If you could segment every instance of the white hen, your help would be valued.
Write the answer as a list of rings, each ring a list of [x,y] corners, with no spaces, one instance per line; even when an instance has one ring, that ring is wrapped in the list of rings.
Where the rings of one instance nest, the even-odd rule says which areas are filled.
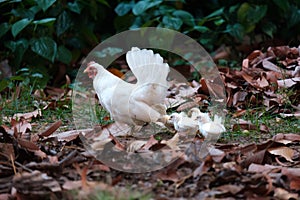
[[[125,81],[112,74],[99,64],[94,62],[90,62],[84,72],[87,72],[89,75],[97,73],[93,77],[93,86],[101,104],[110,114],[113,119],[117,122],[125,123],[129,125],[142,125],[148,122],[154,122],[164,117],[166,110],[165,106],[163,105],[164,99],[167,94],[167,78],[169,71],[169,65],[163,62],[163,58],[158,54],[154,54],[153,51],[144,49],[142,50],[134,46],[126,55],[126,59],[131,70],[137,79],[137,84],[132,84]]]

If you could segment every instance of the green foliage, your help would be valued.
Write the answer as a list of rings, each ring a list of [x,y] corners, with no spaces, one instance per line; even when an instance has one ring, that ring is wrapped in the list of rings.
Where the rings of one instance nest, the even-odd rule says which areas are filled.
[[[49,78],[46,71],[43,70],[45,69],[35,68],[26,68],[24,67],[17,71],[15,75],[11,77],[0,80],[0,92],[7,88],[10,90],[13,90],[18,86],[28,89],[30,95],[33,90],[37,89],[41,89],[45,87],[49,79]]]
[[[204,2],[202,1],[184,1],[180,0],[174,1],[148,0],[132,1],[122,1],[116,6],[115,11],[118,16],[115,20],[115,27],[117,31],[122,31],[128,29],[132,29],[149,26],[164,27],[180,31],[196,39],[209,50],[211,50],[223,44],[231,45],[233,46],[244,41],[246,37],[252,42],[260,42],[274,38],[284,40],[288,43],[292,42],[299,43],[300,25],[300,16],[299,1],[289,0],[281,0],[265,1],[249,0],[241,2],[233,0],[229,1],[212,0]],[[260,41],[256,41],[255,36],[259,36]]]
[[[109,8],[109,4],[104,0],[75,0],[71,2],[64,0],[29,0],[19,1],[5,0],[0,2],[0,9],[3,14],[0,20],[0,40],[5,42],[0,44],[0,59],[8,58],[11,65],[17,69],[28,65],[32,65],[38,67],[43,67],[55,62],[60,62],[67,64],[73,61],[80,59],[81,52],[78,55],[78,49],[90,48],[99,43],[99,38],[96,33],[102,33],[101,24],[103,26],[107,11],[104,10]],[[106,35],[110,30],[105,30]]]

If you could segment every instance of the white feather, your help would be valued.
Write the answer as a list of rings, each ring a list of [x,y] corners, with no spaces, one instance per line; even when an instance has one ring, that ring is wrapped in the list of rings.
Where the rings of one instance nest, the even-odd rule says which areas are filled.
[[[93,67],[97,69],[97,73],[93,81],[93,85],[101,104],[110,114],[115,121],[125,123],[131,125],[141,125],[146,122],[154,122],[161,118],[166,113],[163,105],[163,101],[167,94],[167,76],[169,72],[169,68],[168,64],[164,63],[162,57],[158,54],[154,54],[153,51],[144,49],[142,50],[134,46],[131,51],[127,52],[126,58],[130,68],[138,80],[136,84],[133,84],[126,82],[107,71],[104,67],[97,63],[93,62],[89,63],[87,67]]]

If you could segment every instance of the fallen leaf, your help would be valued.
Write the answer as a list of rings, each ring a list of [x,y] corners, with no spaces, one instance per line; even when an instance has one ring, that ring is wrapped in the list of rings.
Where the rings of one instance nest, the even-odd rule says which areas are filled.
[[[146,144],[141,148],[144,150],[148,150],[153,146],[156,144],[158,144],[158,139],[157,141],[153,135],[152,134]]]
[[[278,188],[280,187],[276,188],[275,187],[274,193],[274,197],[279,199],[282,200],[297,199],[299,198],[299,195],[296,193],[291,193],[282,188]]]
[[[269,69],[268,70],[277,72],[282,73],[284,72],[284,70],[280,68],[266,59],[264,59],[262,63],[262,64],[265,69]]]
[[[241,166],[245,168],[246,168],[251,164],[253,163],[258,164],[263,164],[266,152],[266,150],[261,150],[257,152],[252,155],[248,155],[245,160],[242,161]]]
[[[283,118],[289,117],[293,117],[300,118],[300,113],[289,114],[281,113],[280,112],[280,116],[285,117]]]
[[[282,133],[275,135],[272,139],[272,140],[277,142],[280,143],[287,144],[289,143],[298,141],[299,143],[300,139],[300,135],[296,134],[283,134]]]
[[[30,141],[25,140],[18,138],[17,141],[20,146],[26,149],[31,151],[35,151],[40,150],[38,146],[32,142]]]
[[[292,159],[293,156],[295,152],[294,150],[288,147],[284,147],[284,146],[282,147],[278,147],[270,148],[269,147],[268,152],[274,155],[278,155],[284,157],[287,161],[291,162],[295,162]]]
[[[247,92],[239,91],[237,92],[233,95],[233,105],[237,105],[238,102],[244,102],[246,97],[248,94]]]
[[[161,144],[165,144],[170,148],[173,150],[180,150],[180,148],[178,146],[179,141],[180,133],[176,133],[172,138],[166,141],[167,140],[163,140],[162,139]]]
[[[37,110],[31,112],[25,113],[15,113],[12,118],[16,120],[18,120],[22,118],[27,119],[36,118],[38,116],[42,116],[41,109],[37,109]]]
[[[20,133],[21,135],[27,132],[32,130],[32,127],[30,123],[23,118],[22,118],[18,121],[17,121],[13,119],[11,120],[12,128],[12,129],[16,129],[17,133]]]
[[[282,172],[281,170],[282,175],[284,175],[288,177],[290,186],[290,189],[297,190],[299,191],[300,189],[300,168],[282,168]]]
[[[127,150],[126,148],[127,152],[135,152],[143,148],[143,146],[148,142],[146,141],[137,140],[132,142],[131,142],[127,148]]]
[[[300,82],[300,77],[296,77],[294,78],[279,80],[277,82],[278,86],[282,88],[289,88],[295,85]]]
[[[39,136],[43,137],[47,137],[53,133],[60,127],[62,123],[61,121],[58,121],[54,123],[48,128],[44,131],[39,134]]]

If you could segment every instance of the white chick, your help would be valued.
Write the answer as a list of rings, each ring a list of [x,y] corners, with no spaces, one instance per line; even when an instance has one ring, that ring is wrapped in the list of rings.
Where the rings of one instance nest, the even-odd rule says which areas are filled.
[[[209,137],[214,138],[218,137],[221,133],[225,132],[226,130],[224,126],[221,122],[222,122],[222,118],[216,115],[214,117],[214,121],[209,121],[206,115],[200,115],[197,117],[198,121],[199,129],[201,133],[205,138]]]
[[[212,122],[211,118],[210,118],[208,113],[204,113],[202,112],[197,108],[193,108],[189,110],[188,115],[191,119],[196,120],[197,120],[198,117],[201,116],[201,119],[203,123],[205,123]]]
[[[193,129],[197,128],[198,124],[196,120],[194,120],[186,115],[184,112],[180,112],[182,113],[172,113],[169,118],[169,120],[172,124],[173,123],[175,130],[177,130],[179,132],[185,132],[190,130]]]

